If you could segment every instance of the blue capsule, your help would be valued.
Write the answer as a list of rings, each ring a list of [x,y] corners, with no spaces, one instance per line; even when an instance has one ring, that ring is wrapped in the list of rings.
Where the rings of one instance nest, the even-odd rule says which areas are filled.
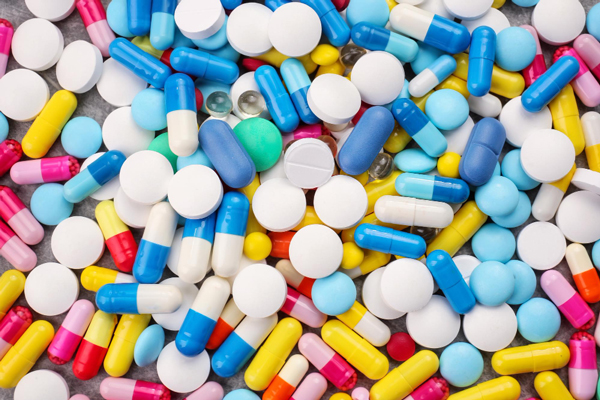
[[[215,56],[202,51],[188,48],[175,48],[170,56],[170,62],[173,69],[196,77],[208,80],[215,81],[227,84],[231,84],[236,81],[239,76],[239,67],[232,61]]]
[[[467,85],[468,91],[474,96],[481,97],[487,94],[491,88],[492,73],[495,60],[496,44],[496,35],[494,30],[487,26],[481,26],[473,31],[469,55],[469,61]]]
[[[259,89],[265,100],[268,109],[275,123],[280,130],[284,132],[293,132],[298,126],[300,121],[291,99],[276,71],[272,66],[265,65],[258,68],[255,72],[254,77]]]
[[[150,41],[153,47],[159,50],[165,50],[173,46],[175,35],[175,25],[174,14],[177,4],[177,0],[152,0],[152,15],[150,31]]]
[[[221,0],[221,3],[224,9],[228,10],[232,10],[241,5],[242,1],[243,0]]]
[[[427,44],[422,42],[418,42],[419,49],[415,59],[411,63],[411,68],[416,75],[417,75],[427,68],[441,56],[445,54],[445,52]]]
[[[306,124],[315,124],[320,122],[320,120],[312,111],[308,106],[307,97],[307,93],[311,83],[310,79],[304,67],[300,61],[294,58],[289,58],[283,62],[280,68],[280,71],[286,86],[290,94],[290,97],[301,120]]]
[[[181,110],[187,110],[196,112],[196,103],[195,86],[193,80],[187,75],[181,73],[177,73],[170,76],[165,83],[165,93],[166,113],[169,114],[171,112]]]
[[[364,223],[357,227],[354,234],[354,238],[357,245],[362,248],[396,255],[404,257],[417,259],[424,255],[426,250],[426,243],[422,237],[390,228],[371,224]]]
[[[419,51],[419,45],[413,40],[371,23],[367,22],[360,22],[353,27],[351,31],[351,35],[353,42],[357,45],[372,51],[385,51],[395,56],[402,62],[412,62],[416,58]]]
[[[308,5],[317,13],[321,21],[323,32],[333,46],[338,47],[344,46],[349,42],[351,33],[350,28],[330,0],[299,0],[304,4]]]
[[[429,270],[440,288],[445,295],[450,304],[455,311],[460,314],[465,314],[472,310],[476,304],[476,300],[471,290],[465,281],[460,271],[448,253],[443,250],[435,250],[428,255],[426,263]]]
[[[156,88],[163,88],[167,79],[171,74],[171,69],[166,65],[148,53],[144,51],[130,42],[123,38],[117,38],[110,43],[109,50],[110,56],[130,70],[135,74]]]
[[[171,285],[147,285],[136,283],[114,283],[101,286],[96,295],[96,303],[99,309],[106,313],[131,314],[138,314],[171,313],[175,311],[181,306],[182,300],[182,294],[178,287]]]
[[[480,186],[486,183],[493,175],[498,163],[498,159],[504,145],[506,138],[506,133],[502,124],[497,120],[493,118],[484,118],[475,125],[472,131],[464,150],[459,166],[459,172],[462,179],[473,186]]]
[[[396,191],[402,196],[449,203],[461,203],[467,200],[470,194],[470,190],[468,184],[464,180],[427,175],[408,173],[403,173],[396,179],[395,184]]]
[[[150,32],[151,24],[152,4],[152,0],[127,0],[127,16],[128,28],[131,33],[136,36],[145,36]]]
[[[233,376],[240,371],[256,352],[257,350],[250,345],[245,341],[234,331],[227,338],[214,354],[211,361],[211,365],[213,370],[218,376],[227,378]]]
[[[411,99],[399,98],[392,104],[392,111],[396,120],[400,125],[430,157],[439,157],[447,150],[447,141],[443,134],[433,124],[429,119],[416,105]]]

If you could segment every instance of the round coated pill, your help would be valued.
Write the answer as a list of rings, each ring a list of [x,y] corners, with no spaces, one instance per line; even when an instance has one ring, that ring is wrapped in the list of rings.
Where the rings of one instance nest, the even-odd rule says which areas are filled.
[[[128,27],[127,10],[127,0],[112,0],[108,5],[106,9],[107,21],[111,29],[119,36],[130,38],[136,36],[130,32]],[[179,47],[174,44],[173,48]]]
[[[269,20],[268,25],[268,37],[274,48],[282,54],[291,57],[301,57],[311,52],[319,43],[322,31],[320,18],[314,10],[306,4],[289,2],[282,5],[275,10]]]
[[[415,149],[406,149],[396,154],[394,158],[394,163],[399,170],[410,173],[426,173],[432,170],[436,167],[437,161],[436,159],[429,156],[421,149]]]
[[[157,360],[164,346],[165,338],[164,329],[159,324],[155,324],[144,329],[136,341],[134,351],[134,360],[137,365],[141,367],[144,367],[153,363]]]
[[[254,163],[257,173],[271,168],[279,160],[283,146],[281,133],[274,123],[262,118],[250,118],[239,122],[233,129],[235,134]]]
[[[404,332],[397,332],[391,336],[389,341],[386,346],[386,350],[391,358],[397,361],[405,361],[414,355],[416,346],[414,341],[408,333]]]
[[[598,40],[600,40],[600,7],[597,3],[589,10],[587,16],[586,21],[586,25],[588,32]]]
[[[400,94],[404,85],[404,79],[405,75],[403,67],[399,60],[394,56],[384,51],[372,51],[360,58],[353,67],[351,77],[351,81],[359,91],[362,101],[372,105],[385,105],[395,100]]]
[[[260,397],[253,392],[247,389],[236,389],[227,394],[223,399],[224,400],[260,400]]]
[[[49,69],[57,63],[63,51],[64,45],[64,39],[61,31],[53,24],[46,19],[34,18],[24,22],[15,30],[11,45],[11,51],[12,55],[19,64],[25,68],[35,71],[43,71]]]
[[[350,276],[338,271],[326,277],[318,279],[314,282],[311,293],[312,299],[315,306],[318,310],[325,314],[334,316],[342,314],[349,310],[355,302],[357,293],[356,287]]]
[[[538,130],[529,135],[523,144],[521,150],[521,164],[525,172],[533,179],[539,182],[546,183],[554,182],[564,177],[571,169],[575,160],[575,150],[571,141],[566,135],[559,131],[552,129]]]
[[[540,39],[548,44],[558,46],[566,44],[573,41],[584,29],[586,21],[586,14],[583,5],[577,0],[540,0],[535,7],[531,17],[531,23],[536,30]]]
[[[327,123],[334,124],[343,124],[349,122],[356,114],[359,110],[361,105],[361,94],[355,85],[347,79],[341,76],[333,74],[324,74],[315,78],[309,88],[307,95],[308,104],[311,110],[318,118]]]
[[[134,121],[141,129],[152,131],[158,131],[167,128],[165,95],[163,90],[152,88],[148,88],[141,91],[136,95],[131,104],[131,113]]]
[[[559,312],[555,305],[549,300],[542,298],[532,298],[520,306],[517,312],[518,330],[521,335],[527,340],[534,343],[546,342],[552,340],[559,331],[561,323],[561,317]]]
[[[500,113],[499,120],[505,128],[506,132],[506,141],[515,147],[521,147],[527,138],[533,133],[539,130],[547,130],[552,128],[552,116],[548,107],[544,107],[540,112],[532,113],[524,109],[522,105],[521,96],[509,100],[505,105]]]
[[[458,342],[450,345],[443,351],[440,357],[440,374],[453,386],[461,388],[469,386],[475,383],[482,375],[484,368],[484,362],[481,353],[471,344],[462,342]]]
[[[491,28],[495,31],[496,35],[500,33],[504,29],[510,27],[510,23],[507,17],[500,11],[494,8],[492,8],[480,18],[473,20],[464,20],[460,23],[467,28],[471,34],[472,34],[475,29],[481,26],[487,26]]]
[[[45,316],[53,316],[61,314],[67,311],[77,299],[79,295],[79,283],[75,274],[69,269],[63,265],[52,262],[39,265],[30,272],[25,283],[24,295],[28,305],[36,312]]]
[[[507,153],[502,160],[501,169],[502,175],[511,180],[520,191],[525,191],[533,189],[538,186],[540,183],[529,177],[523,169],[520,159],[521,149],[516,149]]]
[[[346,9],[346,18],[351,29],[355,25],[361,22],[367,22],[384,28],[389,19],[390,13],[390,9],[386,1],[382,0],[352,0]]]
[[[183,300],[180,307],[175,312],[166,314],[164,313],[156,314],[152,314],[153,319],[161,326],[165,329],[171,331],[179,331],[187,314],[193,303],[198,293],[198,289],[196,285],[184,282],[179,278],[176,277],[170,278],[159,283],[162,285],[170,285],[179,288],[181,292]],[[171,248],[172,252],[175,249]]]
[[[387,305],[382,296],[381,289],[381,282],[383,274],[387,267],[381,267],[367,275],[362,288],[362,300],[369,311],[378,318],[386,320],[393,320],[402,317],[406,313],[394,309]]]
[[[600,196],[600,173],[589,169],[581,168],[577,168],[571,180],[571,184],[580,189],[589,191],[594,193]]]
[[[515,253],[516,245],[516,241],[513,233],[509,230],[492,223],[488,223],[481,228],[472,238],[472,247],[474,255],[481,261],[498,261],[502,263],[508,262]]]
[[[532,208],[531,201],[528,196],[525,192],[519,191],[519,200],[517,206],[513,212],[504,216],[496,217],[492,217],[493,222],[500,226],[504,228],[515,228],[520,226],[524,224],[529,218],[532,212]]]
[[[287,293],[287,285],[284,277],[279,271],[269,265],[261,264],[254,264],[245,268],[239,272],[234,281],[232,288],[232,295],[235,302],[241,312],[250,317],[255,318],[265,318],[272,315],[281,309],[286,299]]]
[[[144,205],[131,200],[125,193],[120,186],[114,199],[115,208],[118,216],[124,223],[133,228],[144,228],[148,219],[149,214],[152,208],[152,205]]]
[[[600,239],[600,197],[596,194],[586,191],[578,191],[565,197],[561,203],[556,214],[556,223],[566,238],[571,241],[584,244],[594,242]]]
[[[515,287],[512,296],[506,301],[508,304],[515,305],[521,304],[530,299],[533,295],[537,286],[537,283],[535,274],[530,266],[523,262],[518,260],[510,260],[506,265],[506,267],[510,268],[515,278]]]
[[[477,266],[481,264],[481,261],[472,255],[468,255],[464,254],[466,255],[461,255],[453,257],[453,261],[461,273],[462,277],[468,285],[470,282],[470,277],[473,271]]]
[[[280,178],[275,178],[262,183],[255,192],[252,203],[252,209],[256,218],[260,225],[270,231],[277,232],[284,232],[289,230],[298,225],[304,217],[306,209],[306,198],[303,191],[289,182],[289,180]]]
[[[449,344],[457,337],[461,324],[461,319],[459,314],[454,311],[445,297],[436,295],[433,295],[428,303],[421,310],[409,312],[406,319],[407,330],[411,337],[420,345],[427,348],[434,349],[445,347]]]
[[[464,316],[463,327],[464,334],[469,342],[481,351],[492,352],[498,351],[507,347],[512,342],[516,335],[517,331],[517,319],[515,314],[511,307],[507,304],[503,304],[497,307],[491,307],[477,304],[471,311]]]
[[[335,164],[332,152],[325,142],[317,139],[307,138],[295,141],[285,152],[284,157],[284,170],[287,177],[291,183],[301,188],[306,189],[318,188],[326,183],[332,176],[335,168]]]
[[[256,3],[245,3],[235,8],[229,16],[226,33],[230,45],[240,54],[250,57],[255,57],[263,54],[267,52],[273,47],[269,37],[269,22],[273,14],[271,10],[262,4]]]
[[[536,270],[547,270],[553,268],[559,264],[565,256],[566,248],[566,241],[564,236],[560,229],[555,225],[548,222],[534,222],[525,227],[519,234],[517,238],[517,254],[521,260]]]
[[[217,33],[224,23],[226,15],[220,0],[205,0],[200,2],[193,0],[185,0],[178,3],[174,14],[175,22],[179,30],[187,37],[193,40],[199,40],[208,38]]]
[[[148,86],[147,82],[136,75],[131,71],[117,61],[112,58],[108,58],[104,63],[101,76],[96,86],[101,97],[110,104],[116,107],[129,106],[137,94],[143,90]]]
[[[177,163],[178,155],[174,154],[169,145],[168,132],[163,132],[165,133],[160,134],[154,138],[148,147],[148,151],[149,150],[157,152],[165,157],[169,162],[174,173],[177,169]]]
[[[65,200],[63,194],[63,185],[56,183],[50,183],[39,186],[34,192],[31,198],[30,205],[32,213],[38,221],[45,225],[57,225],[71,215],[74,205]]]
[[[338,175],[333,177],[324,185],[317,189],[314,198],[314,207],[317,215],[323,223],[334,229],[347,229],[359,223],[366,214],[368,203],[367,194],[362,184],[352,177],[344,175]]]
[[[161,201],[167,196],[169,183],[174,174],[172,166],[165,156],[155,151],[145,150],[136,153],[127,158],[122,167],[119,178],[121,187],[126,195],[132,200],[141,204],[150,205]]]
[[[180,170],[190,165],[203,165],[208,167],[214,169],[213,165],[210,161],[205,152],[199,147],[192,155],[185,157],[177,157],[177,170]]]
[[[40,113],[48,101],[50,92],[47,84],[43,78],[35,72],[25,69],[15,69],[5,74],[0,80],[0,93],[10,93],[10,96],[0,96],[0,111],[7,117],[15,121],[24,122],[32,120]]]
[[[56,71],[57,79],[62,88],[79,94],[87,92],[93,88],[98,82],[102,74],[103,68],[103,59],[100,50],[92,44],[82,40],[78,40],[66,46],[57,64]]]
[[[99,150],[102,144],[102,130],[100,126],[94,119],[87,117],[77,117],[70,120],[64,127],[61,133],[61,143],[65,151],[70,155],[77,158],[86,158],[91,156]]]
[[[59,373],[46,369],[39,369],[29,373],[20,379],[14,391],[14,400],[68,400],[70,393],[68,385],[64,378]]]
[[[471,3],[460,0],[443,0],[443,3],[447,11],[455,18],[463,20],[474,20],[483,17],[491,8],[494,0],[484,0]]]
[[[515,278],[511,269],[506,266],[502,263],[497,261],[483,261],[472,273],[470,279],[470,287],[475,297],[479,303],[488,306],[498,306],[506,302],[513,295],[515,284]]]
[[[315,279],[325,277],[330,275],[338,269],[341,263],[343,254],[343,247],[342,242],[338,235],[331,229],[323,225],[315,224],[301,228],[292,238],[289,247],[289,259],[296,270],[302,275],[306,277]]]
[[[381,279],[381,294],[386,304],[396,310],[404,312],[410,312],[419,310],[426,306],[430,300],[432,296],[434,286],[431,274],[426,266],[419,261],[407,258],[403,258],[394,261],[387,265]]]
[[[0,111],[0,142],[6,140],[9,130],[9,126],[7,118]]]
[[[25,0],[25,3],[30,12],[37,17],[53,22],[60,21],[68,17],[75,9],[75,0],[55,0],[51,2],[44,0]]]
[[[174,341],[165,346],[158,357],[157,366],[157,371],[160,381],[169,389],[174,392],[183,393],[194,391],[205,383],[208,377],[210,370],[210,358],[205,350],[197,356],[190,357],[182,355],[177,349]]]
[[[102,127],[102,136],[104,143],[108,150],[119,150],[127,157],[137,152],[147,149],[155,136],[155,132],[141,127],[136,123],[133,117],[133,106],[131,107],[124,107],[118,108],[111,112],[106,118]],[[147,89],[151,91],[156,89]]]
[[[510,27],[503,30],[497,35],[496,44],[496,57],[495,61],[499,67],[507,71],[521,71],[531,64],[536,56],[537,46],[536,42],[532,34],[525,29],[520,27]]]
[[[113,199],[116,195],[120,187],[119,178],[118,176],[113,178],[99,189],[95,192],[90,195],[92,199],[100,201]],[[100,152],[94,154],[86,159],[81,165],[81,171],[85,170],[89,165],[104,154],[104,152]]]
[[[538,0],[512,0],[513,3],[521,7],[531,7],[535,5],[540,1]]]
[[[436,91],[427,98],[425,109],[427,116],[436,127],[443,130],[453,130],[458,128],[464,124],[469,116],[469,106],[467,100],[457,91],[450,89],[442,89]]]
[[[483,213],[491,217],[508,215],[516,209],[519,199],[519,192],[515,184],[508,178],[500,176],[493,176],[488,182],[476,189],[475,194],[475,200],[477,205]]]
[[[168,187],[168,195],[169,201],[173,208],[177,213],[185,218],[192,219],[198,219],[205,218],[214,212],[220,206],[223,195],[223,188],[220,180],[217,174],[211,169],[205,166],[199,165],[191,165],[177,172],[170,181]]]
[[[99,260],[104,251],[104,238],[100,229],[97,223],[89,218],[79,216],[75,216],[66,219],[59,224],[55,229],[52,235],[51,244],[52,252],[57,261],[69,268],[74,269],[81,269],[94,264]]]

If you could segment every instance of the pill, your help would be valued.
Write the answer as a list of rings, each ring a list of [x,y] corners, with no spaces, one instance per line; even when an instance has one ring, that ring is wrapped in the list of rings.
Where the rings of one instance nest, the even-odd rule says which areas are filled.
[[[210,360],[207,353],[203,352],[194,357],[187,357],[181,354],[177,349],[174,342],[171,342],[162,350],[157,362],[157,370],[160,381],[169,389],[174,392],[181,393],[186,393],[196,390],[206,382],[210,369]]]
[[[89,300],[82,299],[75,302],[68,313],[48,348],[48,357],[54,364],[61,365],[65,364],[70,361],[82,339],[82,338],[90,323],[94,314],[95,309],[93,304]]]
[[[26,307],[20,306],[16,306],[9,310],[7,315],[0,322],[0,328],[2,333],[0,335],[0,358],[4,357],[6,354],[23,334],[32,323],[32,316],[31,311]]]

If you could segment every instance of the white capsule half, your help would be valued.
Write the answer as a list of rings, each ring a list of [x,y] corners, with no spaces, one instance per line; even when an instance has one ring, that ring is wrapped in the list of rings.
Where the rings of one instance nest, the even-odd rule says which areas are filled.
[[[159,202],[153,206],[148,217],[147,223],[144,231],[142,239],[152,243],[158,244],[167,247],[171,246],[176,230],[179,217],[177,214],[168,202]]]
[[[137,291],[137,305],[139,314],[168,314],[177,311],[181,305],[183,300],[182,294],[178,287],[172,285],[152,284],[139,284]]]
[[[243,252],[244,241],[245,237],[243,236],[217,232],[215,235],[212,256],[212,268],[216,275],[223,277],[229,277],[234,275],[238,272]]]
[[[215,276],[211,276],[204,281],[192,305],[191,309],[215,321],[217,321],[223,310],[231,292],[231,288],[228,281],[222,278]]]
[[[192,236],[182,238],[178,267],[177,271],[180,278],[185,282],[194,284],[202,281],[209,269],[209,264],[211,252],[212,244],[205,239]]]
[[[265,318],[259,318],[245,317],[234,331],[242,340],[255,349],[258,349],[276,325],[278,321],[277,313]]]
[[[553,218],[556,213],[565,193],[555,186],[549,183],[545,183],[541,185],[532,206],[532,216],[539,221],[546,222]]]
[[[367,311],[353,329],[357,333],[369,342],[376,347],[384,346],[389,342],[391,335],[389,327],[371,313]]]
[[[198,128],[196,112],[185,109],[168,112],[167,117],[169,147],[173,153],[180,157],[186,157],[192,155],[198,148],[199,143],[198,136]]]
[[[452,208],[447,203],[405,197],[385,195],[376,201],[375,208],[375,213],[378,219],[383,222],[401,225],[416,226],[436,228],[444,228],[452,222],[454,215]]]
[[[499,98],[489,93],[481,97],[473,96],[469,96],[468,101],[470,111],[482,117],[486,117],[495,118],[499,116],[502,110],[502,104]]]

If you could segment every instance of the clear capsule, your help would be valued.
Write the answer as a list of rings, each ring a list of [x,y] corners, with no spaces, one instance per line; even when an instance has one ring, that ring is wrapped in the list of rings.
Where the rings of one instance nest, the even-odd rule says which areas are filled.
[[[223,118],[230,114],[233,109],[233,104],[230,96],[226,93],[222,91],[217,91],[210,94],[206,100],[205,105],[206,109],[210,115],[216,118]]]
[[[252,90],[248,90],[241,94],[238,100],[238,108],[242,114],[248,118],[252,118],[257,117],[265,110],[266,106],[265,100],[261,93],[257,91]]]
[[[394,164],[393,159],[389,154],[385,153],[379,153],[369,168],[368,173],[371,178],[375,180],[380,180],[384,179],[388,177],[392,174],[394,168]]]
[[[367,53],[367,50],[361,47],[357,46],[353,44],[346,44],[342,49],[340,55],[340,61],[346,69],[352,69],[358,60]]]

